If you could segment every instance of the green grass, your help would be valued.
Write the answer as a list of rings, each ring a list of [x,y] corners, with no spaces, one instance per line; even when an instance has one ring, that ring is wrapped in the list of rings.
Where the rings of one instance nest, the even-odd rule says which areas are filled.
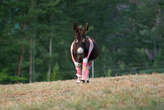
[[[91,79],[90,84],[76,84],[75,80],[60,81],[50,82],[46,82],[26,84],[6,85],[0,85],[0,110],[163,110],[164,106],[164,74],[153,74],[151,75],[130,75],[118,77],[100,78]]]

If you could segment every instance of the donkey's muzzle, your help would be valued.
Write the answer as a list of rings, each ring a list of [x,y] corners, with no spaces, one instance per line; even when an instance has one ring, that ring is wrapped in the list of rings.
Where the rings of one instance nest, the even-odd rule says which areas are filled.
[[[80,46],[77,50],[78,55],[79,54],[83,54],[84,53],[84,49],[81,47]]]

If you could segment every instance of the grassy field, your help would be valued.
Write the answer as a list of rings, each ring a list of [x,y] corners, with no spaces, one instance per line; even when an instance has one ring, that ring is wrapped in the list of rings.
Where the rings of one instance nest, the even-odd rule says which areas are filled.
[[[0,85],[0,110],[164,110],[164,74],[158,74],[146,75],[130,75],[117,77],[101,78],[96,78],[91,80],[89,84],[76,84],[75,80],[60,81],[50,82],[45,82],[26,84],[4,85]]]

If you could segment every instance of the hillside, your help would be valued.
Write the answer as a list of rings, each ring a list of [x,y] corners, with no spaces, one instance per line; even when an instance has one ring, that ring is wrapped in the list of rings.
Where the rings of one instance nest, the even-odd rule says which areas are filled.
[[[103,78],[99,78],[91,79],[91,83],[87,84],[76,84],[74,80],[60,81],[49,82],[45,82],[26,84],[4,85],[0,85],[0,110],[163,110],[164,106],[164,74],[156,74],[148,75],[142,74],[144,75],[131,75],[116,77]]]

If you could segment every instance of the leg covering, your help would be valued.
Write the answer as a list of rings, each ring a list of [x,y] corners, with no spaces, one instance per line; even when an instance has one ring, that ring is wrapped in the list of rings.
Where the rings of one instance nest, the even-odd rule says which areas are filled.
[[[80,64],[76,62],[74,63],[75,65],[76,70],[77,82],[80,82],[82,77],[81,68],[81,64]]]
[[[85,78],[85,80],[89,80],[89,76],[91,65],[92,67],[92,62],[89,62],[87,66]]]

